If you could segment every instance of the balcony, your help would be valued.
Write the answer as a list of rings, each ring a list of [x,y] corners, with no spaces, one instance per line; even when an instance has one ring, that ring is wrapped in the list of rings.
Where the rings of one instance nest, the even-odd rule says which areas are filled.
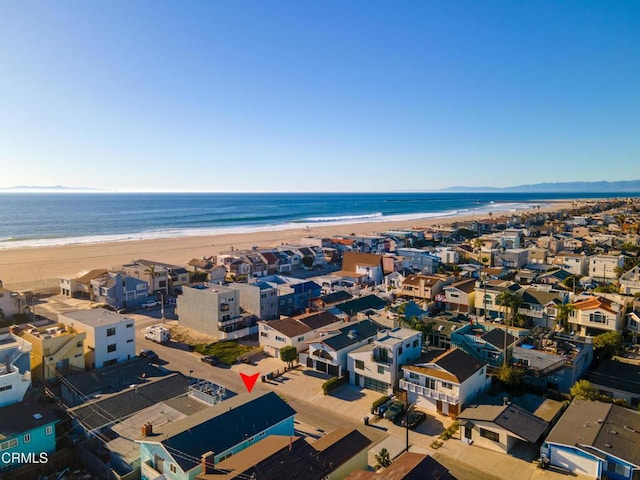
[[[377,363],[387,365],[391,365],[393,362],[393,358],[392,358],[388,356],[384,356],[374,353],[371,356],[371,361]]]
[[[411,393],[415,393],[424,397],[431,398],[437,400],[443,401],[449,404],[454,405],[459,403],[459,396],[454,396],[448,395],[442,392],[425,387],[422,386],[403,379],[404,380],[400,380],[400,389],[403,389]]]
[[[142,480],[166,480],[166,476],[155,470],[151,464],[151,460],[141,463],[141,476]]]

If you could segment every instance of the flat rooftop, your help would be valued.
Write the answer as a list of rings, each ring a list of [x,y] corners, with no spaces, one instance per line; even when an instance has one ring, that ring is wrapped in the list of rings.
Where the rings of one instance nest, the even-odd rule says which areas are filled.
[[[103,308],[95,308],[95,309],[71,311],[63,314],[59,314],[59,318],[64,324],[64,319],[66,319],[86,325],[94,328],[109,325],[113,325],[125,322],[133,322],[134,320],[124,315],[113,312]]]

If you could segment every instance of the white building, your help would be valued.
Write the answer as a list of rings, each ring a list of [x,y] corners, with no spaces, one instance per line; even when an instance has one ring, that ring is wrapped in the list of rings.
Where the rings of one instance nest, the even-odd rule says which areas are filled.
[[[634,295],[640,292],[640,265],[639,265],[626,272],[621,276],[619,281],[620,285],[620,293],[626,295]]]
[[[580,276],[584,276],[588,274],[590,259],[584,254],[580,254],[560,252],[556,254],[553,260],[553,264],[562,266],[565,270],[569,271],[573,275]]]
[[[594,255],[589,257],[589,266],[588,275],[597,281],[604,282],[614,282],[618,277],[617,269],[618,267],[622,268],[624,264],[624,255]]]
[[[135,335],[135,329],[134,320],[126,316],[104,309],[98,308],[87,310],[80,310],[59,314],[58,320],[65,325],[71,327],[76,331],[85,333],[84,349],[85,365],[87,369],[97,369],[129,360],[136,356]]]
[[[10,405],[21,401],[31,384],[30,358],[31,344],[19,337],[10,333],[5,334],[0,334],[0,407]]]
[[[439,258],[441,263],[448,264],[455,264],[459,263],[459,253],[456,248],[448,247],[437,247],[435,250],[435,255]]]
[[[16,314],[23,313],[26,304],[26,300],[24,296],[17,292],[12,291],[3,287],[1,280],[0,283],[0,310],[5,318],[10,317]]]
[[[407,391],[409,403],[414,403],[425,410],[455,417],[469,404],[490,386],[491,381],[487,374],[486,364],[478,360],[459,349],[455,348],[447,351],[429,363],[417,364],[403,367],[403,377],[400,381],[400,388]]]
[[[422,333],[412,329],[400,327],[390,330],[380,330],[373,341],[347,354],[347,368],[349,373],[350,383],[362,388],[370,389],[385,394],[392,393],[397,386],[399,372],[401,367],[419,358],[421,354],[422,344]]]

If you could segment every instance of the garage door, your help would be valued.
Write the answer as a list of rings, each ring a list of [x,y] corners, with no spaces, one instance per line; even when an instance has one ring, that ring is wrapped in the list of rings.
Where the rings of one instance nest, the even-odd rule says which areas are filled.
[[[417,394],[409,392],[409,396],[408,400],[410,403],[414,403],[419,407],[424,410],[433,412],[437,411],[437,405],[436,400],[419,396]]]
[[[551,445],[549,459],[551,464],[563,468],[567,469],[577,474],[585,475],[594,478],[598,476],[598,462],[585,456],[562,449],[558,449]]]

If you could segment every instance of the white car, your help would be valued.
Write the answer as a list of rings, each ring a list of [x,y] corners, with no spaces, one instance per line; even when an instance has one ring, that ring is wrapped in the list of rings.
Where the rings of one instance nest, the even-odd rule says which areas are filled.
[[[160,302],[155,300],[151,300],[141,304],[142,309],[146,309],[158,306],[160,305]]]

